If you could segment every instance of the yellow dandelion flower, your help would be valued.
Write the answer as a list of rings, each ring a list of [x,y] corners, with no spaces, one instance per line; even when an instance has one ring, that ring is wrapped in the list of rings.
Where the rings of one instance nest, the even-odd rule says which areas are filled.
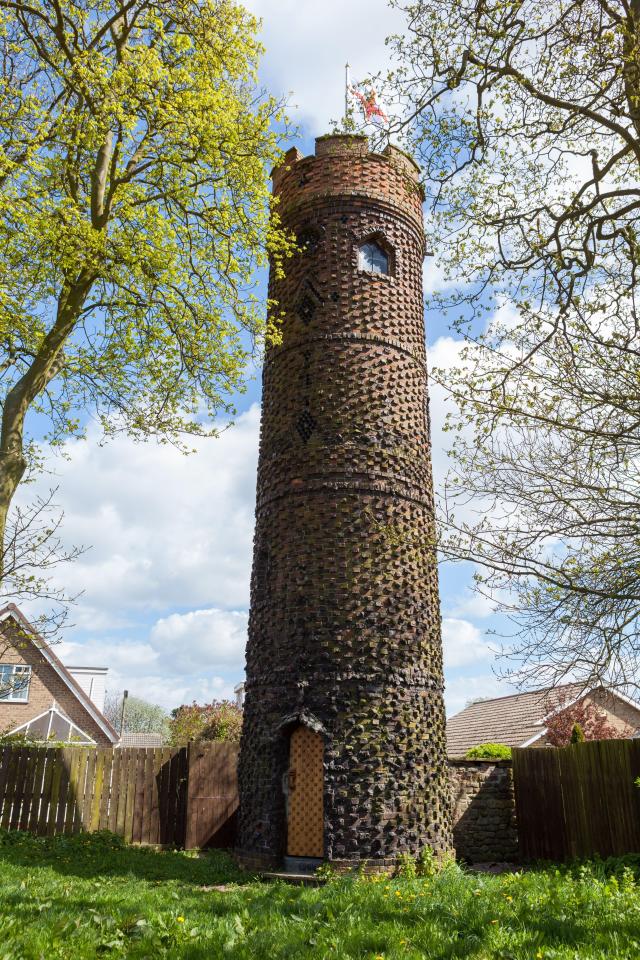
[[[176,919],[178,923],[183,923],[185,922],[185,918],[182,916],[178,916]]]

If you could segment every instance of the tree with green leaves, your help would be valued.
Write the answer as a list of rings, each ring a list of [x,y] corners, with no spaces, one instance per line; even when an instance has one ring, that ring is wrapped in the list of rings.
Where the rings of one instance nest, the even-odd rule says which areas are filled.
[[[576,744],[586,742],[585,734],[581,726],[578,722],[575,722],[572,728],[570,738],[570,744]]]
[[[224,699],[201,705],[196,703],[182,705],[172,711],[169,723],[169,737],[172,744],[179,745],[192,740],[239,742],[242,728],[243,712],[234,702]]]
[[[162,707],[137,696],[128,696],[124,701],[124,714],[123,710],[123,693],[108,691],[105,697],[104,715],[119,733],[157,733],[167,737],[169,726],[169,717],[167,711]]]
[[[614,724],[609,713],[603,708],[607,700],[606,693],[602,692],[594,698],[586,697],[573,701],[559,691],[554,695],[549,695],[544,706],[548,712],[544,719],[546,729],[545,742],[555,747],[566,746],[570,744],[596,740],[623,739],[633,736],[633,728],[626,723]]]
[[[444,502],[442,548],[445,556],[479,563],[478,585],[515,624],[505,648],[518,680],[549,686],[569,676],[585,683],[637,684],[640,646],[640,323],[637,300],[640,278],[640,5],[634,0],[417,0],[393,4],[407,12],[407,31],[394,42],[399,64],[394,87],[406,110],[398,128],[423,164],[430,215],[430,242],[442,266],[443,282],[437,301],[467,342],[454,368],[433,373],[454,398],[457,414],[449,421],[455,440]]]
[[[268,173],[280,154],[274,124],[282,119],[281,106],[257,86],[257,65],[262,49],[256,38],[259,22],[232,0],[0,0],[0,340],[3,354],[0,369],[0,544],[4,541],[10,504],[34,457],[33,416],[50,445],[82,433],[87,417],[97,418],[107,436],[124,430],[135,438],[179,442],[186,434],[215,435],[214,417],[230,410],[230,394],[243,386],[248,356],[265,329],[264,304],[254,290],[254,268],[287,255],[287,242],[269,208]]]

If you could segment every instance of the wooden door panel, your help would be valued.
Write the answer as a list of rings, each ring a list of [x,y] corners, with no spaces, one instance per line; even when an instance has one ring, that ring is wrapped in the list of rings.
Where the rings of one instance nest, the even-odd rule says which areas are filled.
[[[288,834],[287,851],[289,856],[314,857],[320,858],[324,855],[323,764],[323,741],[321,736],[308,728],[301,726],[294,730],[290,739],[289,795],[288,814]]]

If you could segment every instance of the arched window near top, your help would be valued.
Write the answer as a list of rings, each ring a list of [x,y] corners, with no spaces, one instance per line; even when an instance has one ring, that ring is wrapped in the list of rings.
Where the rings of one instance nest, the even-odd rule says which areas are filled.
[[[373,241],[367,241],[360,246],[358,252],[358,266],[359,270],[375,274],[390,275],[390,258],[388,253],[378,244]]]

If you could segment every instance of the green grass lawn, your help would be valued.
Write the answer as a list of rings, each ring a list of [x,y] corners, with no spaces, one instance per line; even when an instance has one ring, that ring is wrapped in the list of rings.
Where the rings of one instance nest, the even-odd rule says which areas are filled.
[[[109,957],[268,960],[280,958],[383,958],[387,960],[430,958],[511,958],[515,960],[617,958],[640,958],[640,889],[633,869],[618,862],[561,869],[550,868],[499,876],[475,875],[452,865],[431,879],[339,879],[317,889],[258,882],[238,872],[226,854],[215,853],[197,858],[181,852],[161,852],[125,847],[108,835],[42,839],[15,833],[0,833],[0,960]]]

